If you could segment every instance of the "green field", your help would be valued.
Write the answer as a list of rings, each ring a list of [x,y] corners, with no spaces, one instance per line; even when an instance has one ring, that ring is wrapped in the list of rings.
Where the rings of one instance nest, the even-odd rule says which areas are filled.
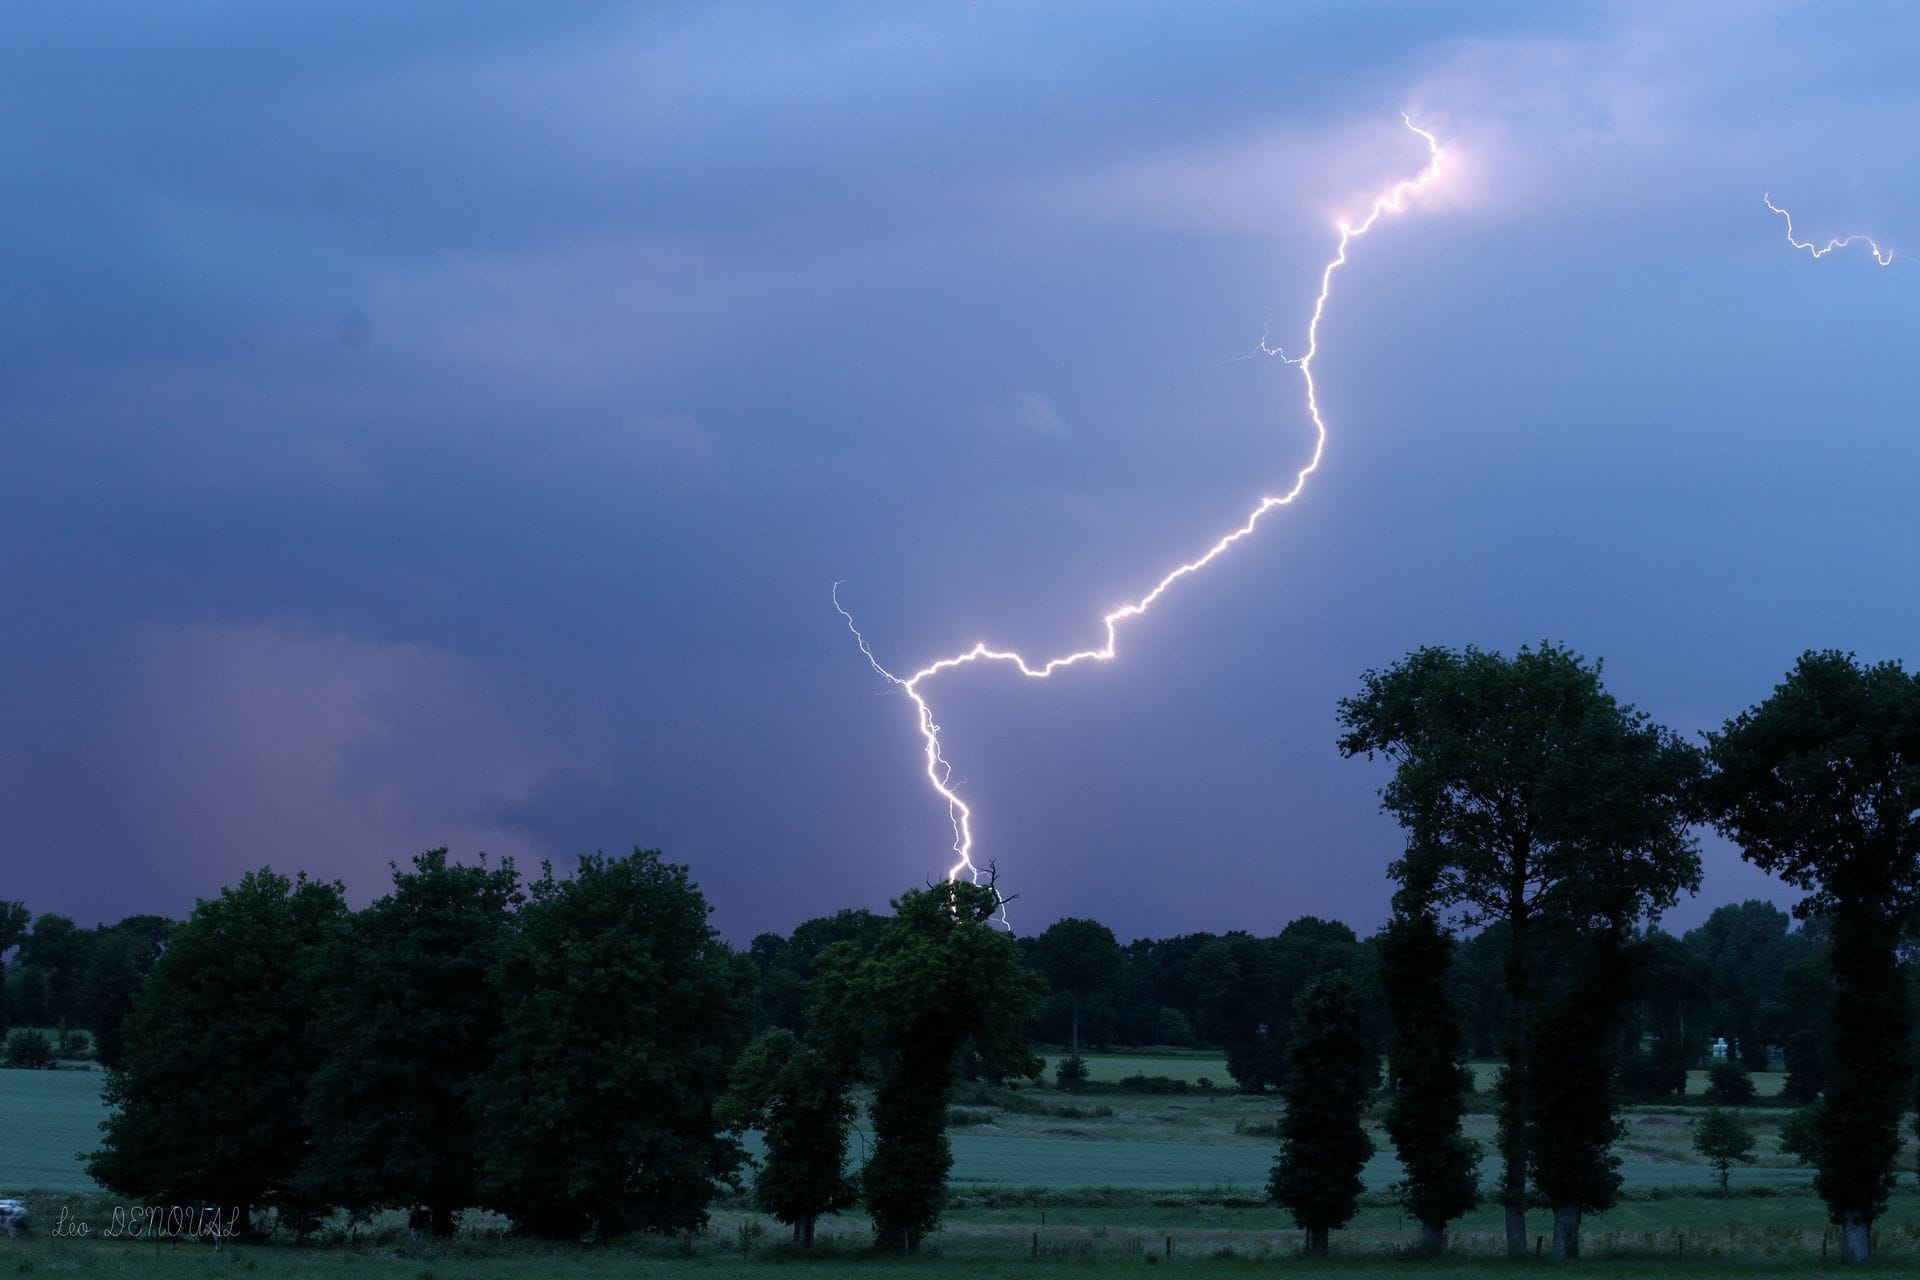
[[[0,1122],[5,1124],[6,1140],[0,1143],[0,1195],[13,1190],[85,1191],[95,1189],[80,1163],[79,1154],[100,1145],[99,1123],[106,1113],[100,1097],[104,1074],[94,1071],[39,1071],[0,1069]]]
[[[1410,1265],[1392,1259],[1412,1233],[1387,1191],[1398,1170],[1382,1134],[1364,1176],[1370,1193],[1358,1220],[1335,1241],[1349,1256],[1318,1265],[1298,1261],[1299,1232],[1263,1197],[1279,1103],[1223,1090],[1150,1095],[1108,1092],[1069,1096],[1047,1088],[979,1094],[954,1130],[953,1209],[924,1257],[903,1261],[870,1256],[866,1220],[852,1214],[823,1225],[824,1257],[797,1259],[778,1246],[780,1228],[737,1202],[720,1207],[708,1232],[692,1240],[624,1243],[604,1249],[564,1249],[503,1239],[475,1218],[461,1240],[437,1245],[409,1239],[391,1220],[329,1247],[227,1248],[49,1237],[60,1204],[104,1230],[116,1204],[88,1182],[77,1157],[97,1144],[102,1074],[0,1070],[0,1113],[11,1127],[0,1152],[0,1195],[28,1193],[42,1232],[32,1241],[3,1241],[27,1271],[84,1271],[97,1276],[209,1276],[235,1270],[369,1280],[673,1274],[726,1277],[796,1269],[809,1274],[1029,1276],[1040,1266],[1070,1265],[1075,1276],[1137,1275],[1143,1267],[1251,1276],[1257,1268],[1366,1277],[1407,1274]],[[1756,1165],[1735,1170],[1733,1199],[1711,1195],[1712,1173],[1690,1150],[1688,1106],[1630,1109],[1621,1148],[1628,1198],[1587,1224],[1586,1250],[1612,1276],[1798,1276],[1817,1266],[1826,1225],[1823,1206],[1809,1191],[1810,1173],[1777,1152],[1781,1108],[1757,1106],[1746,1113],[1762,1144]],[[1418,1266],[1420,1275],[1507,1274],[1498,1213],[1484,1207],[1462,1222],[1456,1244],[1468,1257]],[[1113,1082],[1133,1074],[1224,1078],[1217,1055],[1092,1055],[1093,1079]],[[1920,1198],[1908,1173],[1880,1230],[1878,1250],[1887,1264],[1908,1269],[1920,1260]],[[1483,1111],[1468,1116],[1469,1134],[1492,1147],[1492,1117]],[[1534,1231],[1548,1231],[1545,1214],[1534,1214]]]

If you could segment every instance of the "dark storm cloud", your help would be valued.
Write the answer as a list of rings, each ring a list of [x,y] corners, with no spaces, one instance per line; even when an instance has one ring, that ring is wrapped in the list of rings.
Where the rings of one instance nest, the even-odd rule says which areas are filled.
[[[922,783],[908,710],[863,666],[825,595],[837,578],[884,659],[906,667],[984,636],[1040,650],[1080,647],[1097,615],[1236,521],[1260,486],[1298,466],[1307,440],[1294,370],[1243,356],[1262,332],[1296,346],[1336,216],[1419,162],[1396,112],[1415,109],[1453,149],[1450,183],[1358,250],[1329,312],[1318,370],[1334,433],[1327,465],[1297,508],[1126,638],[1122,663],[1037,690],[970,673],[936,694],[951,759],[1028,921],[1094,914],[1125,932],[1273,926],[1305,910],[1373,922],[1397,834],[1373,812],[1378,773],[1333,757],[1332,707],[1363,669],[1425,642],[1510,648],[1548,635],[1605,657],[1615,692],[1692,731],[1755,701],[1806,644],[1901,654],[1911,622],[1885,583],[1912,581],[1909,329],[1920,271],[1795,258],[1758,198],[1769,187],[1819,235],[1871,226],[1920,247],[1908,86],[1916,24],[1896,6],[1842,25],[1794,8],[1613,6],[880,7],[215,5],[39,8],[11,16],[0,72],[1,419],[3,423],[0,828],[30,904],[90,917],[173,910],[261,861],[346,876],[357,899],[378,891],[385,863],[437,842],[533,858],[645,843],[691,863],[736,938],[849,904],[871,905],[943,868],[944,820]],[[1718,850],[1706,891],[1714,902],[1766,886]]]

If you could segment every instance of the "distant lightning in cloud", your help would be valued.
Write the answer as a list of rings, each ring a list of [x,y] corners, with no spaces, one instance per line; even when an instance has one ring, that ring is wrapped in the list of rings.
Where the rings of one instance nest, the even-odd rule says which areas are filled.
[[[1836,250],[1858,243],[1864,243],[1880,266],[1887,267],[1895,261],[1895,254],[1890,250],[1884,249],[1870,236],[1858,233],[1841,238],[1831,239],[1823,246],[1796,238],[1791,214],[1787,210],[1773,204],[1768,193],[1763,195],[1763,202],[1769,210],[1781,216],[1785,220],[1787,240],[1794,248],[1807,251],[1813,259],[1818,259]]]
[[[981,872],[973,857],[973,812],[954,787],[951,768],[942,751],[940,728],[923,688],[942,673],[983,661],[1007,664],[1028,679],[1046,679],[1061,670],[1089,661],[1109,662],[1116,654],[1119,624],[1146,613],[1178,581],[1201,570],[1253,532],[1263,517],[1276,508],[1292,504],[1320,463],[1329,434],[1318,400],[1312,365],[1318,353],[1318,334],[1336,271],[1347,262],[1350,243],[1369,232],[1387,214],[1402,211],[1408,197],[1428,186],[1440,173],[1443,152],[1434,136],[1402,115],[1407,128],[1424,140],[1429,159],[1416,176],[1391,186],[1373,201],[1362,221],[1338,221],[1339,240],[1335,255],[1326,263],[1307,328],[1305,352],[1292,358],[1263,338],[1257,350],[1299,368],[1304,381],[1306,406],[1316,434],[1310,457],[1283,494],[1263,496],[1239,526],[1222,536],[1201,554],[1166,573],[1144,595],[1103,615],[1104,642],[1099,646],[1035,662],[1012,650],[997,649],[982,641],[961,652],[937,660],[904,677],[882,666],[838,596],[839,583],[834,584],[833,602],[874,671],[904,692],[913,706],[922,742],[925,774],[934,791],[945,801],[952,830],[954,862],[947,872],[949,881],[964,875],[977,882]]]

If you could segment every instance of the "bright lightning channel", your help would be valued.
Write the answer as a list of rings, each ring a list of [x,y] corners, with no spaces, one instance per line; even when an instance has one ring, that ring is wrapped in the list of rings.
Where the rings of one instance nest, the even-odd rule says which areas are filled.
[[[1816,260],[1839,249],[1858,243],[1865,243],[1880,267],[1890,266],[1895,260],[1895,254],[1890,250],[1883,250],[1872,237],[1859,233],[1840,238],[1831,239],[1823,246],[1797,239],[1794,232],[1792,216],[1788,211],[1774,204],[1769,193],[1763,195],[1763,202],[1768,209],[1785,219],[1787,241],[1796,249],[1805,250]]]
[[[1142,596],[1103,615],[1104,642],[1098,646],[1035,663],[1016,651],[997,649],[982,641],[962,652],[939,659],[904,677],[882,666],[838,596],[839,583],[833,584],[833,602],[874,671],[904,692],[912,704],[922,742],[927,781],[946,804],[952,831],[955,860],[945,875],[950,882],[964,875],[977,883],[982,870],[974,861],[973,811],[956,791],[949,762],[943,756],[939,726],[923,686],[947,671],[984,661],[1007,664],[1029,679],[1045,679],[1076,664],[1114,659],[1119,625],[1147,612],[1176,582],[1203,569],[1251,533],[1271,510],[1292,504],[1320,464],[1329,433],[1317,397],[1312,365],[1318,353],[1318,333],[1336,271],[1347,263],[1350,243],[1369,232],[1385,215],[1402,211],[1408,198],[1431,184],[1439,176],[1444,153],[1433,135],[1403,114],[1403,122],[1427,146],[1428,160],[1415,177],[1393,185],[1375,199],[1359,224],[1337,221],[1339,240],[1335,255],[1326,263],[1308,326],[1305,353],[1291,358],[1263,338],[1257,349],[1299,369],[1304,380],[1306,404],[1316,434],[1311,456],[1283,494],[1263,496],[1241,524],[1214,542],[1204,553],[1173,568]]]

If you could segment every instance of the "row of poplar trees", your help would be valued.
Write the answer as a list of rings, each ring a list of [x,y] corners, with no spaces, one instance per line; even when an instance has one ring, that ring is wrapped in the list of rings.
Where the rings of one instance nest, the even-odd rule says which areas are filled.
[[[1906,1107],[1915,1100],[1909,1005],[1897,952],[1920,928],[1920,676],[1834,651],[1805,653],[1772,695],[1692,746],[1604,691],[1598,665],[1546,643],[1513,655],[1428,648],[1363,677],[1361,693],[1340,703],[1343,755],[1383,756],[1395,766],[1381,801],[1408,833],[1380,970],[1392,1022],[1388,1127],[1406,1171],[1405,1196],[1428,1251],[1440,1248],[1447,1225],[1477,1203],[1479,1151],[1460,1131],[1471,1080],[1444,981],[1457,927],[1505,925],[1505,1063],[1498,1085],[1498,1189],[1511,1256],[1526,1253],[1528,1203],[1552,1206],[1554,1259],[1577,1258],[1582,1214],[1610,1209],[1618,1195],[1620,1021],[1633,994],[1632,925],[1698,887],[1701,867],[1692,828],[1707,823],[1735,843],[1749,861],[1805,892],[1796,914],[1823,917],[1830,928],[1833,995],[1824,1091],[1810,1116],[1815,1181],[1851,1263],[1869,1259],[1871,1223],[1888,1207]],[[1350,1199],[1368,1151],[1350,1086],[1339,991],[1313,993],[1324,1009],[1302,1011],[1324,1026],[1302,1049],[1288,1110],[1304,1112],[1299,1133],[1285,1131],[1272,1190],[1309,1228],[1310,1245],[1324,1251],[1326,1227],[1351,1217]]]
[[[217,1204],[253,1235],[259,1209],[301,1232],[339,1210],[363,1220],[379,1209],[415,1210],[443,1237],[469,1207],[499,1211],[521,1232],[558,1239],[694,1231],[716,1196],[740,1184],[746,1127],[766,1130],[757,1198],[811,1244],[814,1220],[864,1194],[881,1248],[912,1250],[937,1223],[950,1156],[943,1118],[961,1045],[989,1075],[1030,1075],[1040,1068],[1020,1034],[1043,989],[994,920],[1003,903],[991,885],[949,884],[905,893],[870,946],[840,942],[821,953],[807,1038],[776,1030],[756,1040],[758,969],[710,928],[708,904],[685,870],[651,851],[583,857],[571,877],[546,873],[524,886],[513,865],[456,865],[441,848],[395,870],[393,891],[359,912],[348,911],[340,885],[261,870],[205,901],[172,934],[125,1022],[125,1055],[108,1076],[103,1144],[87,1165],[101,1185],[146,1203]],[[854,1086],[872,1084],[872,1145],[857,1184],[845,1171]]]

